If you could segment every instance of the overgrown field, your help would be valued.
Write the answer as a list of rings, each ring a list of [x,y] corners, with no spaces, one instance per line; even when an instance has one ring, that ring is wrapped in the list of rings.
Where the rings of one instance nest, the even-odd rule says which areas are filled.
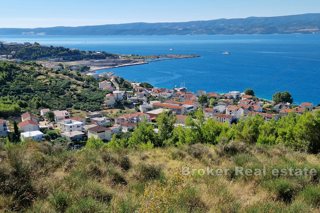
[[[319,156],[295,152],[281,146],[267,146],[249,145],[239,142],[235,142],[215,146],[198,144],[177,147],[130,150],[125,149],[113,150],[106,148],[88,148],[78,151],[65,151],[65,147],[44,143],[40,144],[29,142],[16,145],[2,145],[0,149],[0,212],[7,212],[19,211],[24,212],[139,212],[315,212],[320,211],[320,175],[272,175],[272,169],[315,169],[320,172],[320,161]],[[236,174],[236,167],[255,170],[264,168],[266,173],[262,175],[248,175]],[[221,175],[204,174],[202,169],[206,168],[217,169],[229,169],[228,173]],[[190,173],[185,172],[186,167],[190,169]]]

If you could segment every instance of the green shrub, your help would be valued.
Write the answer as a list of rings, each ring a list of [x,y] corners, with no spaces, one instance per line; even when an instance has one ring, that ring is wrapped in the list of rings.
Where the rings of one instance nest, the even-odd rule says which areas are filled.
[[[308,186],[301,192],[299,197],[306,203],[310,205],[315,208],[320,208],[320,186]]]
[[[107,207],[91,198],[82,198],[71,206],[71,207],[66,210],[67,213],[85,213],[102,212],[106,212],[106,209]]]
[[[49,200],[52,206],[59,212],[65,212],[66,210],[70,204],[70,199],[68,193],[67,193],[63,191],[55,191],[50,197],[49,195]]]

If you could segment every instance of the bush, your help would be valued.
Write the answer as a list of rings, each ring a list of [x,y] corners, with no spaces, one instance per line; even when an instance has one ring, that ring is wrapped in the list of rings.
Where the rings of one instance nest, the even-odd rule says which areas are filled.
[[[115,185],[119,184],[123,185],[127,185],[127,181],[126,180],[120,173],[116,172],[112,175],[112,183]]]
[[[239,153],[247,153],[247,145],[245,143],[241,142],[231,142],[231,143],[224,145],[219,145],[217,151],[218,155],[221,156],[233,156]]]
[[[292,181],[285,179],[275,179],[277,180],[270,181],[267,183],[269,190],[274,191],[277,197],[277,200],[282,201],[286,203],[291,203],[294,197],[298,191],[299,186],[295,183]]]
[[[128,156],[125,156],[121,158],[119,164],[120,162],[120,166],[123,170],[128,171],[131,167],[131,162]]]
[[[189,188],[184,189],[180,195],[178,199],[178,201],[180,208],[185,210],[187,212],[207,212],[207,210],[208,210],[206,205],[201,199],[198,195],[195,189],[193,188],[187,187]]]
[[[50,202],[58,212],[65,212],[68,207],[70,204],[70,200],[68,195],[69,194],[63,191],[56,191],[58,192],[54,192],[50,197],[49,195],[49,200]]]
[[[140,166],[139,169],[138,179],[143,181],[147,181],[159,179],[162,177],[163,177],[163,173],[161,167],[152,165],[146,165],[144,164]]]
[[[310,205],[315,208],[320,208],[320,186],[309,186],[303,190],[300,194],[301,199],[306,203]]]
[[[200,159],[202,159],[204,156],[209,154],[209,150],[208,149],[205,145],[199,144],[195,144],[190,146],[189,147],[187,151],[189,154],[195,158]]]

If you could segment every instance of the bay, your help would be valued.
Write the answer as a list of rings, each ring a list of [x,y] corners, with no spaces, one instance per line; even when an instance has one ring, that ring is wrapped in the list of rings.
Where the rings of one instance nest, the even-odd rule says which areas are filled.
[[[19,42],[37,42],[47,45],[62,46],[87,50],[105,51],[114,53],[125,54],[153,55],[166,54],[197,54],[201,57],[190,59],[168,60],[150,63],[146,65],[134,66],[98,71],[100,73],[112,71],[116,74],[129,80],[141,82],[148,82],[158,87],[172,88],[176,86],[185,86],[192,91],[204,90],[208,92],[212,91],[224,93],[233,90],[243,91],[247,88],[252,88],[260,98],[271,99],[273,94],[278,91],[289,91],[293,96],[296,104],[307,101],[320,104],[320,35],[295,35],[250,35],[182,36],[9,36],[0,36],[0,41]],[[226,51],[230,52],[229,56],[222,53]]]

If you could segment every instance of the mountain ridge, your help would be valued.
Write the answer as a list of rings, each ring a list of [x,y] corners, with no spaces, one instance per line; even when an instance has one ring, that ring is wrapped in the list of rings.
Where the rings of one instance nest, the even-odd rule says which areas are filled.
[[[320,33],[320,13],[310,13],[308,14],[292,15],[286,16],[264,17],[256,17],[209,20],[198,21],[178,22],[168,22],[152,23],[142,22],[119,24],[96,25],[88,26],[82,26],[70,27],[64,26],[33,28],[0,28],[0,35],[204,35],[227,34],[280,34],[303,33]]]

